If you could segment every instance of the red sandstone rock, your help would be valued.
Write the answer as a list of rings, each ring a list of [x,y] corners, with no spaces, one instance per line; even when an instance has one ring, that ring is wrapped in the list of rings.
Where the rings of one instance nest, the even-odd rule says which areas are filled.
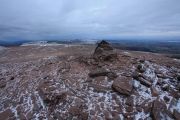
[[[109,70],[101,68],[101,69],[94,70],[89,73],[89,77],[95,77],[102,76],[106,76],[111,72]]]
[[[159,100],[158,97],[153,103],[152,112],[151,113],[152,115],[154,120],[166,119],[165,114],[166,106],[164,102]]]
[[[112,87],[121,94],[130,95],[130,94],[132,90],[133,83],[132,78],[128,78],[122,77],[121,78],[117,78],[113,83]]]
[[[90,115],[95,115],[95,111],[94,110],[90,110]]]
[[[80,111],[78,107],[74,106],[73,106],[69,109],[69,113],[73,115],[74,116],[76,116],[80,114]]]
[[[156,90],[155,86],[151,86],[151,93],[153,97],[157,97],[159,94],[160,93]]]
[[[173,111],[173,116],[175,120],[179,120],[180,118],[180,114],[175,108]]]

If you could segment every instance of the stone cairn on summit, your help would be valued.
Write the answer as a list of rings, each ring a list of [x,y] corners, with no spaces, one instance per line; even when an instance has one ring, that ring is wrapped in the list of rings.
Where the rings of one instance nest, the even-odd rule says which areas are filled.
[[[117,54],[113,53],[111,52],[113,52],[113,48],[111,47],[109,43],[104,40],[103,40],[99,43],[98,44],[98,45],[95,50],[94,53],[94,57],[97,62],[102,61],[100,62],[107,61],[114,61],[112,60],[117,58]]]

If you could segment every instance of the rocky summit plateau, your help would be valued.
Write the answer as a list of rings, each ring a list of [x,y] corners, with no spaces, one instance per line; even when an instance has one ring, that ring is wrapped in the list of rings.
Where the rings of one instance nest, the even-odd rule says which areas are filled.
[[[46,46],[34,45],[4,48],[0,50],[0,120],[51,120],[180,120],[180,60],[167,57],[157,54],[142,52],[113,49],[109,43],[103,40],[97,45],[56,45]]]

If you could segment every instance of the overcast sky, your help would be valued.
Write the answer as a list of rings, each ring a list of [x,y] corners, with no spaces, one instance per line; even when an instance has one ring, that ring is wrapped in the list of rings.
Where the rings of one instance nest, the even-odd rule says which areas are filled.
[[[47,39],[62,39],[66,38],[69,39],[84,38],[103,39],[124,38],[169,38],[180,37],[180,0],[0,0],[0,40],[26,39],[30,40]]]

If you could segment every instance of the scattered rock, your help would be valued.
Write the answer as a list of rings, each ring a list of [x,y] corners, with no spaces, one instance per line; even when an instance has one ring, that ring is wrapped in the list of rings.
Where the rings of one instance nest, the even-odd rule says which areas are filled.
[[[81,107],[82,103],[82,100],[79,98],[78,97],[75,101],[77,107]]]
[[[126,77],[121,77],[120,79],[120,77],[116,79],[113,83],[112,87],[121,94],[130,95],[130,94],[132,90],[133,85],[133,81],[132,78],[128,77],[124,78]]]
[[[164,96],[164,100],[168,102],[169,102],[170,98],[166,96]]]
[[[102,76],[106,76],[111,72],[107,69],[102,68],[100,69],[99,69],[92,71],[89,73],[89,77],[95,77]]]
[[[20,113],[19,116],[20,120],[26,120],[26,118],[24,114],[22,113]]]
[[[6,83],[0,83],[0,88],[2,88],[6,87]]]
[[[151,85],[151,83],[150,82],[143,79],[143,78],[139,78],[137,79],[141,82],[140,83],[148,87],[152,86]]]
[[[161,74],[157,74],[158,79],[159,78],[166,79],[167,77],[165,75]]]
[[[15,78],[13,75],[10,79],[10,80],[14,80]]]
[[[145,66],[144,68],[141,64],[139,65],[138,65],[137,69],[138,69],[140,73],[144,73],[146,70]]]
[[[74,116],[76,116],[80,114],[80,109],[78,107],[74,106],[73,106],[69,109],[69,113],[73,115]]]
[[[169,91],[170,86],[167,84],[166,84],[162,86],[162,90],[165,91]]]
[[[34,119],[33,112],[32,113],[31,111],[27,113],[26,118],[29,120],[31,120],[33,117]]]
[[[16,109],[18,115],[23,111],[21,109],[23,108],[20,106],[19,105]]]
[[[126,112],[133,112],[133,106],[129,106],[127,107],[126,108]]]
[[[132,76],[131,74],[132,78],[137,79],[138,79],[139,75],[139,73],[135,71],[136,72],[133,72]]]
[[[110,73],[106,76],[110,79],[114,79],[118,77],[119,76],[112,72]]]
[[[90,110],[90,115],[95,115],[95,111],[94,110]]]
[[[128,98],[127,96],[126,105],[133,106],[134,104],[134,96],[129,96]]]
[[[104,114],[106,119],[110,119],[111,113],[107,110],[103,110],[103,114]]]
[[[80,112],[81,119],[83,120],[87,120],[88,118],[88,114],[84,112]]]
[[[106,87],[92,83],[90,83],[89,82],[88,87],[93,87],[95,89],[93,91],[97,92],[101,92],[106,93],[106,90],[111,90],[111,88]]]
[[[167,111],[166,109],[166,114],[171,118],[173,119],[173,114],[172,111],[173,113],[172,109],[175,105],[176,107],[177,101],[175,98],[173,98],[170,103],[170,106],[169,104]]]
[[[62,93],[59,93],[55,95],[56,97],[56,99],[63,99],[66,95],[66,93],[64,92],[60,92]]]
[[[152,106],[152,103],[150,101],[147,105],[147,106],[144,107],[144,111],[147,115],[151,110]]]
[[[180,114],[175,108],[173,111],[173,116],[175,120],[179,120],[180,118]]]
[[[180,91],[180,83],[178,84],[177,85],[177,86]]]
[[[34,103],[33,111],[34,109],[34,111],[38,111],[39,110],[39,106],[36,104],[38,103]]]
[[[158,85],[162,85],[162,79],[158,78],[160,79],[158,79],[156,84]]]
[[[154,100],[152,109],[151,113],[153,117],[154,120],[157,120],[166,119],[165,115],[166,107],[165,103],[157,98],[158,99]]]
[[[93,80],[93,78],[89,77],[86,79],[86,82],[92,82]]]
[[[8,117],[12,117],[16,114],[14,113],[13,113],[11,109],[8,109],[4,111],[5,112],[0,113],[0,119],[4,120],[8,118]]]
[[[139,107],[136,107],[138,111],[138,112],[142,112],[142,108],[138,106]]]
[[[156,90],[155,86],[151,86],[151,93],[153,97],[157,97],[159,94],[160,93]]]
[[[51,101],[46,95],[46,94],[43,89],[44,88],[38,87],[38,91],[39,95],[44,102],[46,103],[50,103]]]
[[[180,97],[180,96],[179,92],[172,89],[171,89],[169,93],[170,93],[170,95],[177,99],[179,99]]]

